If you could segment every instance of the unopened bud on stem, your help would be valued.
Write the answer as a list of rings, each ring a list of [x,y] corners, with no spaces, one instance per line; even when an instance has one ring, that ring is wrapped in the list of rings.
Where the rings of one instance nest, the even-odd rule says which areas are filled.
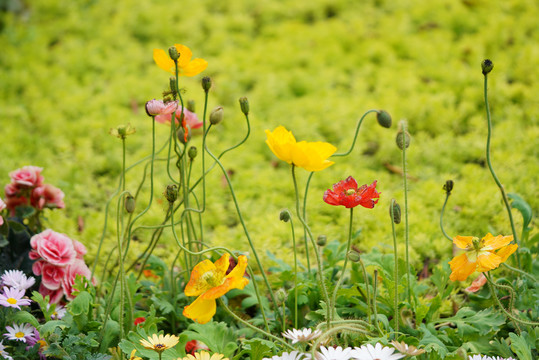
[[[176,47],[175,46],[171,46],[168,50],[170,58],[174,61],[177,61],[179,59],[180,55],[178,52]]]
[[[279,219],[284,222],[288,222],[290,219],[290,214],[288,210],[283,210],[280,212]]]
[[[317,239],[317,245],[320,246],[325,246],[327,242],[327,237],[324,235],[319,235]]]
[[[203,77],[202,80],[202,87],[205,92],[208,93],[212,85],[212,81],[210,77]]]
[[[128,194],[125,199],[125,208],[128,213],[132,213],[134,212],[136,203],[135,202],[135,198],[130,194]]]
[[[353,250],[350,250],[347,254],[349,260],[353,262],[359,262],[360,260],[360,255],[357,251]]]
[[[246,115],[248,115],[250,109],[249,104],[249,102],[247,98],[245,97],[241,97],[239,100],[240,105],[242,112]]]
[[[453,180],[447,180],[445,184],[443,186],[443,190],[446,191],[447,195],[450,195],[453,188],[454,184]]]
[[[392,217],[392,220],[395,224],[399,224],[401,221],[401,209],[399,204],[393,199],[392,200],[390,206],[390,217]]]
[[[379,124],[383,127],[388,128],[390,128],[392,123],[392,119],[390,114],[384,110],[379,110],[377,113],[377,120]]]
[[[222,106],[218,106],[212,111],[209,117],[209,120],[212,125],[215,125],[219,123],[223,120],[224,112],[224,110]]]
[[[198,151],[196,147],[195,146],[191,146],[188,151],[188,155],[191,160],[194,160],[196,158]]]
[[[486,59],[482,61],[481,66],[483,75],[486,75],[492,71],[494,65],[493,64],[491,60],[487,59]]]
[[[176,200],[178,195],[178,190],[177,185],[173,184],[169,184],[171,185],[167,185],[166,189],[164,193],[165,196],[169,204],[173,204]]]
[[[194,113],[196,108],[195,105],[195,101],[191,99],[187,101],[187,109],[190,111]]]
[[[408,131],[400,129],[397,133],[396,138],[396,143],[400,150],[402,150],[409,147],[411,141],[411,137]]]

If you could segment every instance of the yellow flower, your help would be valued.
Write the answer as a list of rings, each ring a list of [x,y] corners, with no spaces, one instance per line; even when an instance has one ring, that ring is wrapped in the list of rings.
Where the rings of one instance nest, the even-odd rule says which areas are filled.
[[[146,340],[140,340],[141,345],[147,349],[154,350],[159,353],[164,351],[175,346],[179,342],[179,338],[174,335],[164,335],[166,336],[154,334]]]
[[[498,267],[501,263],[505,262],[510,255],[517,249],[518,245],[514,244],[508,245],[513,240],[513,236],[505,236],[499,235],[495,237],[488,232],[487,235],[480,240],[476,237],[470,236],[457,236],[452,240],[458,248],[466,250],[466,252],[454,258],[449,262],[452,272],[450,276],[451,280],[463,281],[475,271],[483,272],[491,270]]]
[[[305,141],[297,142],[292,133],[282,126],[279,126],[272,132],[265,130],[267,137],[266,143],[274,154],[280,159],[296,166],[301,167],[309,171],[319,171],[331,166],[334,162],[327,160],[337,149],[332,145],[326,142],[307,142]]]
[[[228,275],[225,274],[230,265],[229,258],[230,254],[225,254],[214,263],[207,259],[201,262],[194,267],[191,273],[191,277],[184,291],[186,296],[198,296],[194,302],[184,308],[183,315],[201,324],[204,324],[210,321],[216,311],[216,299],[222,296],[232,289],[242,289],[248,284],[249,280],[243,277],[247,264],[247,258],[242,255],[238,257],[238,263]]]
[[[137,356],[135,356],[135,354],[137,350],[135,349],[131,352],[129,360],[141,360],[143,359]]]
[[[191,60],[192,54],[191,50],[186,46],[179,44],[174,44],[180,56],[177,61],[178,65],[178,76],[194,76],[205,70],[208,64],[206,60],[198,58]],[[160,68],[173,74],[175,74],[175,63],[165,51],[161,49],[153,49],[153,57],[155,62]]]
[[[176,360],[229,360],[228,358],[224,358],[224,355],[215,353],[210,357],[209,353],[205,351],[201,351],[194,354],[194,356],[190,354],[183,358],[179,358]]]

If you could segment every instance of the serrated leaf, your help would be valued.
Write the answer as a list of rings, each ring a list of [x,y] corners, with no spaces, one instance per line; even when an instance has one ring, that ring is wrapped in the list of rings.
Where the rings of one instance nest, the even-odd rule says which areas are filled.
[[[28,323],[37,328],[39,324],[37,320],[33,315],[26,311],[17,311],[19,312],[15,313],[14,320],[17,323]]]
[[[455,316],[438,320],[436,322],[450,322],[455,324],[457,328],[459,336],[463,337],[465,336],[469,336],[475,333],[481,336],[488,334],[490,332],[497,332],[504,323],[505,325],[505,319],[503,315],[491,309],[482,310],[478,312],[468,307],[464,307],[459,310]]]
[[[421,324],[420,329],[422,331],[423,335],[418,345],[424,345],[424,349],[429,353],[433,351],[439,354],[441,358],[445,358],[448,352],[448,350],[441,340],[438,337],[431,333],[429,329],[424,325],[426,324]]]
[[[52,333],[58,326],[60,329],[64,329],[68,324],[62,320],[50,320],[52,321],[47,321],[45,324],[40,327],[39,331],[41,335],[46,336],[50,333]]]
[[[519,360],[532,360],[531,348],[529,343],[521,336],[519,336],[513,333],[510,333],[509,336],[511,340],[511,349],[517,356]]]
[[[252,339],[243,342],[243,349],[240,353],[235,356],[235,359],[239,359],[246,355],[248,359],[253,360],[260,360],[267,356],[271,357],[272,353],[272,349],[276,347],[273,342],[261,339]]]
[[[533,216],[533,212],[531,206],[521,197],[515,193],[508,193],[507,196],[514,201],[511,202],[511,207],[519,210],[522,215],[523,219],[523,229],[526,229],[531,221]]]
[[[151,298],[154,305],[156,305],[162,313],[164,315],[168,314],[174,311],[174,306],[169,302],[168,301],[154,295]]]
[[[229,328],[226,324],[222,322],[216,323],[212,321],[206,324],[198,324],[196,323],[189,326],[188,330],[184,331],[183,334],[187,335],[190,339],[194,339],[204,343],[214,352],[220,353],[231,358],[237,346],[232,348],[227,344],[232,343],[236,346],[237,337],[233,330]]]

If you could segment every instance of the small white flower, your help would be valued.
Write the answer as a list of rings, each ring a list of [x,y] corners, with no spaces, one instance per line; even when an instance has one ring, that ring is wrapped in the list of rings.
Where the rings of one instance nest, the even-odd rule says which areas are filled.
[[[4,359],[13,360],[13,359],[5,349],[7,348],[5,347],[7,346],[3,345],[3,341],[4,340],[0,341],[0,357],[1,355]]]
[[[3,285],[12,287],[18,290],[26,290],[35,284],[35,277],[27,277],[22,271],[18,270],[6,270],[4,274],[3,274],[1,278]]]
[[[31,304],[31,300],[27,299],[23,299],[24,293],[25,295],[25,290],[18,290],[14,288],[4,287],[4,293],[0,295],[0,305],[7,307],[11,307],[16,308],[20,310],[20,306],[26,306]]]
[[[480,355],[475,355],[471,356],[471,355],[467,358],[470,360],[515,360],[515,359],[511,357],[507,358],[503,358],[498,356],[497,357],[493,357]]]
[[[320,352],[316,352],[316,360],[349,360],[352,355],[352,348],[348,347],[344,349],[340,346],[336,348],[332,347],[328,347],[320,346]]]
[[[29,324],[26,323],[21,325],[13,323],[13,327],[9,326],[6,326],[7,333],[4,334],[4,336],[11,340],[21,341],[26,343],[29,338],[33,337],[34,332],[35,328]]]
[[[303,357],[306,355],[297,351],[292,351],[290,354],[286,352],[283,353],[279,356],[274,356],[270,358],[265,358],[262,360],[295,360],[308,359]]]
[[[402,358],[406,355],[402,354],[394,354],[395,349],[382,346],[379,342],[374,346],[370,344],[361,346],[360,348],[356,347],[352,352],[352,358],[359,360],[397,360]]]
[[[61,305],[57,304],[56,304],[54,312],[51,314],[51,318],[57,320],[62,319],[65,315],[67,311],[65,307]],[[51,305],[52,304],[47,304],[47,310],[49,310]]]
[[[390,342],[399,352],[410,356],[416,356],[425,353],[425,350],[416,348],[415,346],[409,345],[403,342],[398,342],[394,340]]]
[[[314,339],[318,338],[321,334],[321,330],[315,330],[313,333],[312,329],[308,328],[304,328],[300,330],[294,329],[285,331],[287,332],[282,333],[282,336],[291,340],[292,340],[292,344],[294,344],[298,342],[307,342]]]

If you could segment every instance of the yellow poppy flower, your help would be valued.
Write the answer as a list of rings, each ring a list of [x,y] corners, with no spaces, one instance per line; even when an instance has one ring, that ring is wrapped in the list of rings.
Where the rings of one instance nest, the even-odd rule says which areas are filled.
[[[238,263],[228,275],[226,273],[230,263],[230,254],[225,254],[214,263],[207,259],[202,261],[193,268],[190,279],[184,290],[186,296],[198,296],[194,302],[184,308],[183,315],[201,324],[204,324],[210,321],[216,311],[216,299],[222,296],[232,289],[242,289],[248,284],[249,280],[243,277],[247,264],[247,258],[242,255],[238,257]]]
[[[224,355],[215,353],[210,357],[209,353],[205,351],[200,351],[202,352],[198,352],[193,355],[189,354],[185,357],[181,358],[176,359],[178,360],[229,360],[228,358],[224,358]]]
[[[498,267],[501,263],[505,262],[510,255],[517,249],[518,245],[514,244],[508,245],[513,240],[513,236],[505,236],[499,235],[495,237],[489,233],[480,240],[476,237],[470,236],[457,236],[452,240],[458,248],[466,250],[466,252],[453,258],[449,263],[452,271],[449,279],[454,280],[463,281],[475,271],[483,272],[491,270]]]
[[[179,342],[179,338],[176,336],[167,334],[166,336],[154,334],[146,340],[144,339],[140,340],[141,345],[147,349],[153,350],[160,353],[166,350],[175,346]]]
[[[296,166],[301,167],[309,171],[319,171],[331,166],[334,162],[327,160],[337,149],[332,145],[326,142],[307,142],[305,141],[297,142],[292,133],[282,126],[279,126],[272,132],[265,130],[267,137],[266,143],[272,152],[280,159]]]
[[[192,56],[192,52],[187,46],[179,44],[175,44],[177,51],[180,56],[177,61],[178,65],[178,76],[194,76],[205,70],[208,64],[206,60],[198,58],[191,60]],[[168,53],[161,49],[153,49],[153,58],[155,62],[160,68],[173,74],[175,74],[175,63],[170,57]]]
[[[142,360],[142,358],[137,356],[135,356],[137,350],[135,349],[131,352],[129,360]]]

